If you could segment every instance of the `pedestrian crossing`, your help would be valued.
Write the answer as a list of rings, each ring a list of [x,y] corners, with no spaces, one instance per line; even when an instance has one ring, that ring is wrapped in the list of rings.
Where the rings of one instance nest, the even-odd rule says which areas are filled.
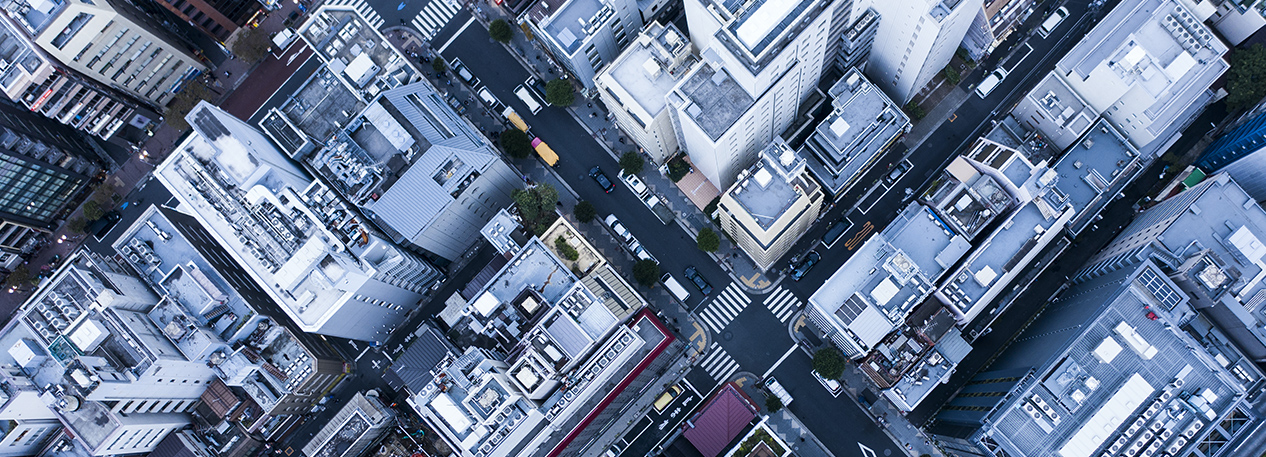
[[[717,343],[713,341],[708,354],[699,365],[713,378],[718,382],[724,382],[739,369],[739,364]]]
[[[774,292],[767,296],[764,301],[765,305],[774,315],[779,321],[784,323],[788,322],[802,306],[803,302],[788,290],[779,285]]]
[[[329,0],[324,4],[336,6],[351,6],[357,11],[361,13],[368,21],[371,26],[375,29],[381,28],[385,21],[382,18],[365,0]]]
[[[738,314],[744,310],[751,300],[749,296],[740,290],[736,282],[732,282],[699,314],[701,318],[713,332],[720,333]]]
[[[454,0],[431,0],[427,4],[412,21],[412,25],[428,40],[432,39],[436,33],[446,25],[460,11],[460,7]]]

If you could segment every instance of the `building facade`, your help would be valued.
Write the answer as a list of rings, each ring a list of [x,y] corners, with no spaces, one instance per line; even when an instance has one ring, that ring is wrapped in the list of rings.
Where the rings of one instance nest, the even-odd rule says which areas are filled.
[[[663,25],[655,22],[648,25],[626,49],[597,75],[595,84],[600,98],[610,111],[621,131],[630,137],[654,162],[663,163],[677,153],[680,148],[672,116],[665,97],[698,59],[688,38],[671,23]]]
[[[915,97],[950,61],[980,10],[980,3],[961,0],[919,0],[910,2],[876,1],[870,6],[881,16],[866,70],[867,75],[891,97],[902,105]]]
[[[787,253],[817,219],[824,205],[824,193],[821,187],[809,174],[804,160],[780,138],[760,152],[758,161],[750,168],[740,173],[735,184],[724,192],[718,205],[720,226],[752,259],[759,268],[766,270]]]
[[[818,125],[803,145],[800,154],[805,157],[808,168],[836,201],[868,172],[878,159],[894,145],[912,127],[909,119],[899,107],[855,68],[850,68],[839,81],[829,89],[828,94],[831,98],[832,110]]]
[[[971,26],[963,40],[962,45],[973,60],[981,61],[996,49],[1019,26],[1028,18],[1033,11],[1036,0],[992,0],[980,5],[980,9],[976,14]]]
[[[538,2],[519,19],[532,31],[532,36],[541,42],[557,63],[563,66],[585,90],[594,90],[597,72],[620,55],[621,51],[635,38],[644,25],[637,0],[565,0],[560,2],[546,1]]]

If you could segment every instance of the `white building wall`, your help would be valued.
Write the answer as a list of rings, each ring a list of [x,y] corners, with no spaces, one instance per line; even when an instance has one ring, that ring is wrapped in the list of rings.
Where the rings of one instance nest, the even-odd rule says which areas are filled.
[[[0,456],[8,457],[29,456],[36,455],[52,436],[62,429],[61,423],[55,419],[45,419],[41,420],[25,421],[14,423],[11,429],[0,440]]]
[[[116,416],[123,423],[106,437],[97,448],[91,450],[93,455],[101,456],[152,452],[166,435],[189,424],[189,416],[182,414],[136,414],[127,416]]]
[[[1221,4],[1210,19],[1212,26],[1233,46],[1237,46],[1266,24],[1266,19],[1254,4],[1242,11],[1235,2],[1227,1]]]
[[[968,31],[981,4],[968,0],[960,0],[945,18],[939,21],[932,16],[932,10],[939,6],[940,1],[912,0],[908,1],[874,1],[872,6],[881,16],[869,62],[866,68],[867,75],[891,97],[900,104],[904,104],[914,97],[947,64]]]

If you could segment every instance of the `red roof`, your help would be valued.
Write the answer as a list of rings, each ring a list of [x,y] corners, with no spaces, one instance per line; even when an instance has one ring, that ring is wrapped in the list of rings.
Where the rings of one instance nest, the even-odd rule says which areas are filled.
[[[684,435],[704,457],[716,457],[746,428],[755,417],[756,408],[731,384],[725,384],[703,408],[699,413],[688,422]]]

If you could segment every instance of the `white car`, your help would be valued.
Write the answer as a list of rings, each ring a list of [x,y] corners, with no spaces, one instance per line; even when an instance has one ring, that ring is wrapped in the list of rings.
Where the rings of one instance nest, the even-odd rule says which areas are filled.
[[[621,170],[620,175],[621,180],[632,190],[635,195],[643,195],[647,192],[648,188],[636,175],[626,174]]]
[[[606,223],[624,243],[629,243],[632,241],[636,241],[633,236],[618,220],[614,214],[608,216],[605,220]]]

